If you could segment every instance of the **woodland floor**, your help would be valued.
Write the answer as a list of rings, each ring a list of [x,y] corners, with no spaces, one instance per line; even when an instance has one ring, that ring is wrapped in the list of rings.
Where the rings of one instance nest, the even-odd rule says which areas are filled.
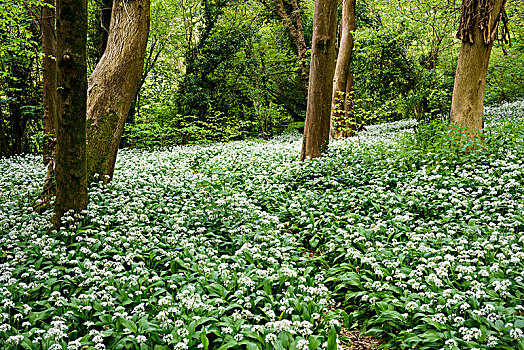
[[[285,135],[266,142],[254,141],[149,150],[121,150],[113,182],[106,186],[95,184],[90,188],[89,207],[76,226],[50,231],[51,210],[38,214],[31,209],[46,172],[35,155],[0,160],[0,349],[138,349],[143,350],[194,349],[303,350],[344,348],[348,349],[399,348],[438,349],[524,349],[524,180],[524,103],[518,102],[487,109],[486,148],[471,151],[439,123],[420,126],[414,135],[411,120],[373,126],[351,139],[333,142],[326,156],[309,162],[299,162],[300,135]]]

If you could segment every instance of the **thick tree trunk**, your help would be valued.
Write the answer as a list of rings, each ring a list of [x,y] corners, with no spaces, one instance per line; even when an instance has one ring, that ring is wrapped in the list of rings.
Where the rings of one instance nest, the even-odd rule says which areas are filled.
[[[332,93],[336,51],[335,51],[337,15],[337,0],[315,0],[312,47],[309,82],[307,110],[305,126],[301,156],[301,160],[319,157],[328,144],[329,138]]]
[[[77,213],[87,208],[86,143],[86,111],[87,89],[87,66],[86,59],[87,37],[87,0],[57,0],[56,7],[56,15],[57,39],[56,43],[58,100],[57,105],[57,139],[56,166],[55,170],[56,178],[55,225],[59,228],[63,215],[70,210]]]
[[[112,179],[119,144],[123,131],[126,118],[137,91],[137,87],[141,78],[149,30],[150,8],[150,0],[114,0],[109,36],[106,50],[89,79],[87,116],[88,120],[88,141],[87,145],[89,181],[95,180],[94,175],[99,174],[106,181]]]
[[[483,127],[483,116],[486,76],[489,63],[490,55],[495,38],[498,24],[504,12],[505,0],[479,0],[473,3],[463,0],[461,22],[457,37],[463,41],[459,54],[453,92],[450,118],[452,123],[458,126],[465,127],[472,137],[480,136],[479,132]]]
[[[341,36],[333,84],[332,111],[330,131],[331,138],[349,137],[354,135],[354,123],[352,116],[352,109],[346,109],[353,106],[352,101],[353,80],[350,71],[351,60],[354,43],[352,31],[356,30],[355,10],[356,0],[343,0]]]
[[[55,53],[55,0],[46,0],[41,12],[41,30],[42,36],[43,66],[43,124],[45,137],[43,144],[43,163],[47,166],[48,170],[42,195],[46,198],[50,198],[54,181],[55,153],[56,139],[57,109],[57,85]]]

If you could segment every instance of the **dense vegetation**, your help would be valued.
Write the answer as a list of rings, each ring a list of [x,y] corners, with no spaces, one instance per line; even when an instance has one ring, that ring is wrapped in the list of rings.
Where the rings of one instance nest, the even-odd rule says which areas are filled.
[[[149,37],[144,73],[134,105],[130,112],[122,144],[131,147],[204,143],[262,137],[267,139],[288,129],[299,128],[304,121],[306,104],[296,49],[281,19],[259,1],[213,0],[167,1],[153,0],[151,6],[151,32]],[[460,0],[390,2],[382,0],[357,1],[354,59],[352,64],[355,80],[355,114],[360,123],[368,124],[406,118],[426,119],[449,114],[459,42],[454,38],[460,13]],[[0,86],[4,92],[0,98],[0,156],[40,151],[43,137],[41,95],[41,39],[36,18],[42,0],[20,1],[9,0],[0,3],[0,12],[5,15],[0,22]],[[507,9],[512,37],[512,46],[496,42],[488,72],[486,102],[514,101],[524,96],[524,89],[520,79],[524,65],[524,9],[520,1],[508,0]],[[101,55],[101,42],[108,39],[102,22],[111,0],[91,0],[88,59],[89,69],[93,70]],[[299,1],[306,44],[310,49],[313,11],[313,1]]]
[[[114,182],[90,188],[90,203],[80,222],[68,229],[51,230],[50,211],[39,214],[32,210],[31,201],[38,194],[46,170],[33,155],[0,160],[0,227],[2,231],[0,263],[0,347],[36,349],[135,349],[241,349],[334,349],[346,340],[336,336],[342,325],[350,329],[359,324],[367,334],[386,339],[385,347],[431,349],[521,349],[524,345],[524,321],[522,301],[524,270],[523,209],[524,103],[518,102],[489,109],[485,149],[464,153],[454,131],[436,122],[413,134],[413,120],[370,127],[356,138],[335,142],[326,156],[306,163],[298,162],[299,136],[293,133],[267,142],[244,141],[206,146],[173,147],[142,151],[126,149],[119,158]]]

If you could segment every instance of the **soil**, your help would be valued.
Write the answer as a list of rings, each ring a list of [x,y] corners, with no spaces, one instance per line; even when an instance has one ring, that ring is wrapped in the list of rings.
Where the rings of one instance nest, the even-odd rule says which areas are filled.
[[[381,341],[372,337],[361,337],[358,331],[350,331],[343,327],[340,333],[340,337],[344,337],[347,344],[341,344],[339,349],[346,350],[372,350],[377,349]]]

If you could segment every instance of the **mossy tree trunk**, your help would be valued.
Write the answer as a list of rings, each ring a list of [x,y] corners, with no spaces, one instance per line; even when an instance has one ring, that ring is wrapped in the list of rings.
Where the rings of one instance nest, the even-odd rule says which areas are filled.
[[[87,67],[86,60],[87,36],[87,0],[56,0],[56,21],[57,37],[56,46],[57,68],[57,142],[55,175],[56,179],[55,225],[60,227],[61,219],[65,213],[71,210],[77,214],[87,208],[86,138]]]
[[[332,111],[330,133],[331,138],[349,137],[353,135],[355,129],[353,111],[353,99],[352,95],[354,82],[350,69],[354,40],[352,32],[356,29],[356,23],[355,12],[356,0],[343,0],[342,16],[341,35],[339,48],[333,83]]]
[[[306,118],[301,156],[301,160],[319,157],[324,149],[328,146],[329,138],[331,110],[331,104],[336,53],[335,47],[337,18],[337,0],[316,0],[314,12],[312,47],[309,81],[308,97]]]
[[[117,153],[124,126],[125,121],[134,98],[142,75],[150,21],[150,0],[115,0],[113,4],[111,23],[106,50],[89,79],[87,116],[88,120],[87,143],[88,167],[89,181],[95,181],[95,174],[101,175],[105,182],[110,180],[113,176]]]
[[[462,40],[461,48],[459,53],[453,93],[450,118],[452,123],[457,126],[464,127],[471,137],[478,137],[483,126],[483,116],[486,76],[493,43],[497,36],[499,22],[506,17],[504,8],[506,0],[463,0],[459,30],[456,37]],[[505,37],[505,31],[501,36]]]

